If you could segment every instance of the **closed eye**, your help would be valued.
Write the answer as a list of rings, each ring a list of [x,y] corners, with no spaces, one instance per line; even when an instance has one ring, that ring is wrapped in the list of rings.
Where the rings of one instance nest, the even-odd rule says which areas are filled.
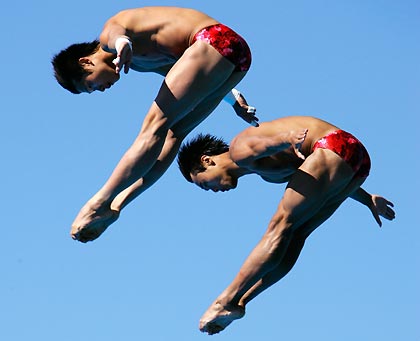
[[[206,191],[210,190],[209,189],[207,185],[208,184],[204,182],[200,184],[199,183],[199,187]]]
[[[86,84],[86,89],[88,93],[92,93],[94,91],[91,83],[89,82],[87,83]]]

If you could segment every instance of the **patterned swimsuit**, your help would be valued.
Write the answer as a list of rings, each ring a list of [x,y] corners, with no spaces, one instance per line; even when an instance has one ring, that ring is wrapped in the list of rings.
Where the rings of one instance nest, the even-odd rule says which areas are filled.
[[[244,39],[230,28],[222,24],[216,24],[204,28],[195,34],[192,41],[192,44],[198,40],[204,41],[216,49],[220,54],[226,58],[236,66],[235,71],[248,71],[251,64],[251,52],[249,47]]]
[[[319,148],[328,149],[334,152],[346,161],[351,166],[355,173],[355,177],[359,177],[363,178],[368,176],[370,171],[371,163],[369,155],[362,143],[354,136],[342,130],[337,130],[318,140],[313,147],[313,151]]]

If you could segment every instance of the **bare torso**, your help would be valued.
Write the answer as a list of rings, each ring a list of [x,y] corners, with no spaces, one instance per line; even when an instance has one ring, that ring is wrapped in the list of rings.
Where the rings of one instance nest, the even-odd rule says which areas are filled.
[[[194,35],[202,28],[218,23],[219,22],[203,13],[192,9],[172,7],[145,7],[126,10],[120,12],[108,20],[104,27],[101,37],[101,43],[104,43],[109,32],[115,23],[126,29],[125,35],[129,36],[133,44],[133,56],[131,67],[137,71],[154,71],[158,68],[169,65],[173,65],[190,45]]]
[[[329,133],[338,129],[337,127],[317,118],[305,116],[291,116],[282,118],[272,121],[263,123],[257,128],[248,128],[240,134],[243,136],[251,136],[254,134],[269,136],[275,135],[279,133],[293,130],[296,131],[308,129],[307,137],[301,147],[301,151],[307,158],[312,152],[312,148],[317,141]],[[251,168],[253,172],[259,175],[267,182],[280,183],[287,182],[304,161],[297,157],[291,147],[272,156],[261,158],[254,162]]]

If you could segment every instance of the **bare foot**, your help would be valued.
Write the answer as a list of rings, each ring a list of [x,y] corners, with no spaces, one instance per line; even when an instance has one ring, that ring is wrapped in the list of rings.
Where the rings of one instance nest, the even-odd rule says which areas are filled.
[[[224,306],[217,302],[208,308],[208,309],[201,318],[199,328],[201,332],[206,332],[210,335],[216,334],[223,330],[231,323],[235,320],[242,318],[245,314],[245,308],[240,306]]]
[[[100,208],[94,209],[87,203],[81,210],[72,225],[71,232],[71,237],[74,239],[84,243],[95,239],[99,237],[107,228],[110,225],[118,219],[119,215],[119,211],[113,210],[108,207],[104,208]]]

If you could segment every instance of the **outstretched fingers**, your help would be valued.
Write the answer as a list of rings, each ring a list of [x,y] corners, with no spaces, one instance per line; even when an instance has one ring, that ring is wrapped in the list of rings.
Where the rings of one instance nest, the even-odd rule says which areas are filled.
[[[372,198],[374,204],[376,208],[379,215],[389,220],[393,220],[395,217],[395,211],[393,210],[394,204],[390,201],[383,197],[378,195],[373,195]]]

